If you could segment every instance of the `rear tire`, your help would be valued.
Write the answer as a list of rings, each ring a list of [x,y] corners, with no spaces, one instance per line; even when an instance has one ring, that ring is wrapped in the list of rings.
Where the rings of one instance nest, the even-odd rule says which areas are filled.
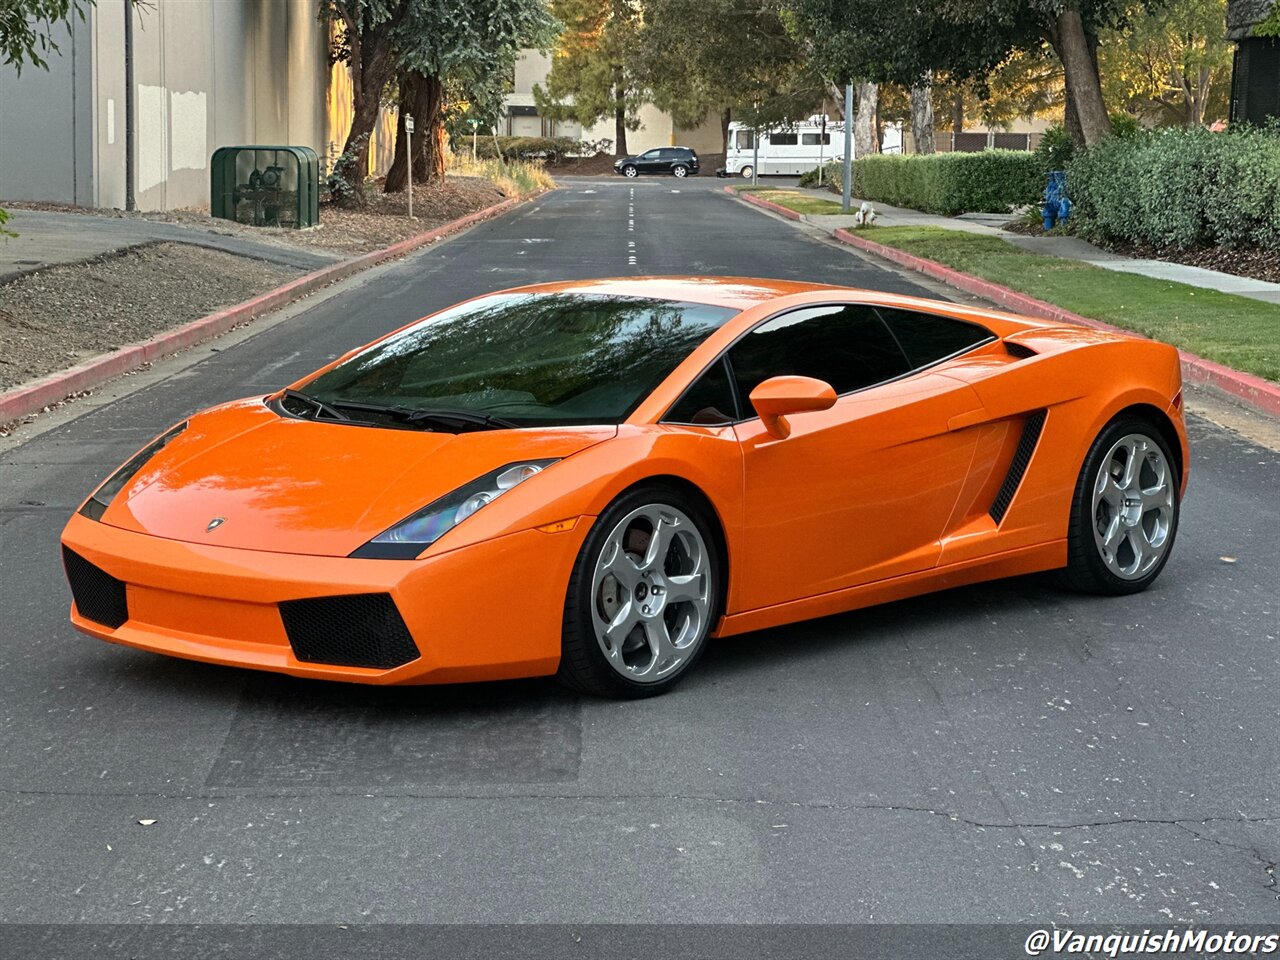
[[[1159,576],[1172,551],[1180,514],[1179,491],[1180,481],[1174,456],[1161,431],[1147,418],[1124,413],[1109,424],[1095,440],[1086,457],[1074,492],[1068,536],[1068,566],[1060,572],[1063,583],[1074,590],[1103,595],[1125,595],[1143,591]]]
[[[719,616],[722,566],[712,526],[701,507],[674,487],[648,483],[623,494],[598,517],[579,554],[567,589],[562,636],[562,652],[557,678],[571,688],[597,696],[621,699],[643,698],[667,692],[694,664],[707,644],[707,635]]]
[[[674,176],[678,178],[685,178],[688,173],[688,169],[685,165],[679,165],[674,166],[672,171]]]

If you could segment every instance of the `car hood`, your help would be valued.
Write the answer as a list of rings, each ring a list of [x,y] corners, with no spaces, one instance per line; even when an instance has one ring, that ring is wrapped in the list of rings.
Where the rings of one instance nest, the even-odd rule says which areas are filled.
[[[353,426],[284,417],[269,409],[260,398],[228,405],[192,417],[187,428],[147,463],[111,504],[101,519],[107,524],[164,538],[226,547],[325,556],[344,556],[426,504],[500,466],[524,460],[563,458],[616,435],[615,426],[543,428],[452,433]]]

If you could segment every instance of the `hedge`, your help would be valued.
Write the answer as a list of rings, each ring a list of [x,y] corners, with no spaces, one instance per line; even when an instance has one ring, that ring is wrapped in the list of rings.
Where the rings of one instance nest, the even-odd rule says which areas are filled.
[[[1184,248],[1203,245],[1280,249],[1280,132],[1275,129],[1240,128],[1216,134],[1203,129],[1169,128],[1128,137],[1111,137],[1087,150],[1078,152],[1068,166],[1068,194],[1075,206],[1072,216],[1080,235],[1102,242],[1131,242],[1154,246]]]
[[[858,198],[945,215],[954,215],[967,212],[1003,212],[1020,205],[1037,202],[1044,189],[1044,175],[1035,156],[1025,151],[985,150],[980,152],[955,152],[926,155],[876,155],[854,159],[853,195]]]
[[[567,137],[527,137],[501,136],[497,138],[497,150],[492,136],[483,136],[476,139],[477,154],[482,158],[494,158],[499,148],[504,159],[534,160],[541,159],[557,164],[570,155],[592,155],[598,152],[598,144]],[[458,149],[466,151],[471,144],[458,144]]]

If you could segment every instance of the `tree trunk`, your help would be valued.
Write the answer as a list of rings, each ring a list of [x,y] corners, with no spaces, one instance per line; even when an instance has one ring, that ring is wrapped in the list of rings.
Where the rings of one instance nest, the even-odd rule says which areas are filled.
[[[934,136],[934,114],[932,98],[932,73],[931,71],[917,84],[912,86],[910,93],[911,115],[911,125],[916,154],[933,154],[936,148]]]
[[[878,84],[866,82],[858,82],[854,84],[856,97],[854,122],[854,157],[867,156],[878,152],[875,124],[878,101]]]
[[[626,139],[626,109],[623,70],[622,65],[616,65],[614,69],[614,89],[615,107],[614,111],[615,127],[615,156],[624,157],[628,155]]]
[[[340,157],[332,171],[346,183],[346,188],[335,192],[333,198],[340,206],[361,207],[365,206],[364,184],[369,168],[369,143],[379,117],[381,93],[394,74],[394,57],[390,40],[393,24],[390,20],[376,25],[370,24],[367,13],[358,25],[354,20],[343,19],[350,38],[351,54],[349,64],[352,82],[352,122]]]
[[[1111,125],[1102,93],[1095,54],[1078,10],[1066,7],[1058,16],[1050,33],[1050,40],[1063,65],[1069,107],[1073,108],[1082,142],[1086,147],[1095,144],[1111,132]]]
[[[412,115],[415,120],[415,131],[412,139],[414,184],[424,185],[440,179],[444,173],[444,157],[440,148],[443,122],[442,109],[444,86],[441,79],[416,72],[401,75],[399,109],[393,164],[387,174],[384,193],[397,193],[406,190],[408,169],[405,147],[405,115]]]
[[[732,107],[725,107],[721,114],[720,123],[722,138],[722,152],[727,154],[729,143],[729,127],[732,117]]]

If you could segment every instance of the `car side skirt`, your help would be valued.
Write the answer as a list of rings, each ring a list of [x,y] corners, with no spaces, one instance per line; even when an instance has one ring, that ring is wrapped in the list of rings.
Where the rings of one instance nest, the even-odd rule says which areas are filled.
[[[1067,564],[1067,541],[1063,539],[945,565],[906,575],[790,602],[741,612],[724,617],[714,635],[724,637],[854,610],[975,583],[1061,568]]]

